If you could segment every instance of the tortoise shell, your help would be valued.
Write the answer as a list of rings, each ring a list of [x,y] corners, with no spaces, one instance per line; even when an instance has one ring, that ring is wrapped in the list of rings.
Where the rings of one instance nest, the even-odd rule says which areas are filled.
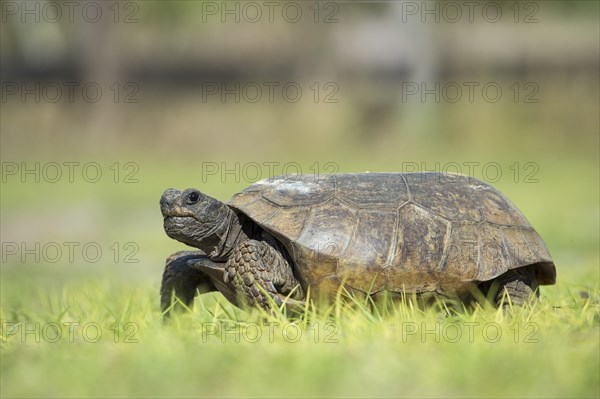
[[[538,284],[553,284],[555,280],[555,267],[545,244],[523,215],[507,198],[488,184],[466,176],[432,173],[383,173],[339,174],[326,177],[303,175],[271,178],[257,182],[234,196],[228,204],[235,211],[246,215],[284,244],[293,262],[300,281],[318,291],[334,291],[342,284],[363,292],[375,293],[386,290],[392,292],[434,292],[449,294],[464,291],[471,283],[491,280],[509,270],[536,264]]]

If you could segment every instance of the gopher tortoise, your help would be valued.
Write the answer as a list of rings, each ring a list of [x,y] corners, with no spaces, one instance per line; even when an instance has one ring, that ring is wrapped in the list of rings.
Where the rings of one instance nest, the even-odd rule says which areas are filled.
[[[302,303],[310,286],[311,297],[335,295],[343,285],[345,290],[376,296],[383,292],[421,294],[462,299],[472,298],[475,291],[488,295],[496,304],[525,304],[532,294],[539,295],[537,286],[555,284],[555,266],[544,242],[520,211],[497,190],[485,183],[467,176],[428,172],[424,173],[378,173],[340,174],[323,177],[303,175],[270,178],[256,183],[238,193],[226,204],[193,189],[165,191],[160,200],[165,232],[170,237],[201,251],[180,251],[167,259],[161,289],[161,305],[166,315],[172,306],[173,295],[190,308],[198,291],[219,291],[230,301],[239,306],[244,303],[269,309],[273,304]]]

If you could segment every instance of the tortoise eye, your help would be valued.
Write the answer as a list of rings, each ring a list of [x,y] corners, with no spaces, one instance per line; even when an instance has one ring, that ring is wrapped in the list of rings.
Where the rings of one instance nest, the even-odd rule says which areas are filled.
[[[189,204],[193,204],[197,202],[200,198],[199,192],[193,191],[188,195],[186,203],[187,202]]]

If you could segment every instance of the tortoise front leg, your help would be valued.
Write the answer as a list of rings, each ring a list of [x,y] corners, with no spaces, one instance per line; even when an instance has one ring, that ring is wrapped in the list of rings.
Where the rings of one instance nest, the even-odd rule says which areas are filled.
[[[302,300],[304,296],[303,290],[296,279],[288,262],[281,253],[272,244],[265,241],[247,240],[238,246],[226,265],[225,283],[231,282],[235,288],[238,295],[251,306],[258,306],[270,310],[272,300],[278,305],[282,303],[291,304],[301,304],[293,299]],[[285,300],[289,295],[293,300]]]
[[[187,262],[196,261],[207,257],[201,251],[180,251],[173,254],[167,259],[164,271],[160,290],[161,302],[161,307],[165,318],[169,317],[170,310],[181,311],[186,307],[191,309],[193,306],[193,301],[199,290],[206,292],[215,291],[216,289],[210,279],[202,272],[189,266]],[[178,303],[173,304],[175,297],[185,305],[185,307]]]

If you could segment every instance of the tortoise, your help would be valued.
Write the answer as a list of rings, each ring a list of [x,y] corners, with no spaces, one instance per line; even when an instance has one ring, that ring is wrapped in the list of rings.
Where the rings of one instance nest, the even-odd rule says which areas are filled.
[[[161,287],[161,306],[166,315],[172,304],[173,294],[190,308],[198,291],[219,291],[231,302],[240,307],[243,303],[269,309],[273,304],[304,303],[307,291],[327,296],[334,295],[341,288],[376,296],[387,291],[393,294],[407,293],[464,299],[473,297],[474,287],[487,295],[492,286],[499,290],[489,295],[496,305],[507,304],[505,290],[513,304],[525,304],[532,294],[539,296],[538,286],[555,284],[556,275],[555,266],[544,242],[520,211],[495,188],[471,177],[446,173],[422,172],[418,173],[364,173],[323,176],[299,175],[271,178],[257,182],[238,193],[226,204],[194,189],[179,190],[167,189],[160,199],[165,231],[169,237],[200,250],[177,252],[167,259]]]

